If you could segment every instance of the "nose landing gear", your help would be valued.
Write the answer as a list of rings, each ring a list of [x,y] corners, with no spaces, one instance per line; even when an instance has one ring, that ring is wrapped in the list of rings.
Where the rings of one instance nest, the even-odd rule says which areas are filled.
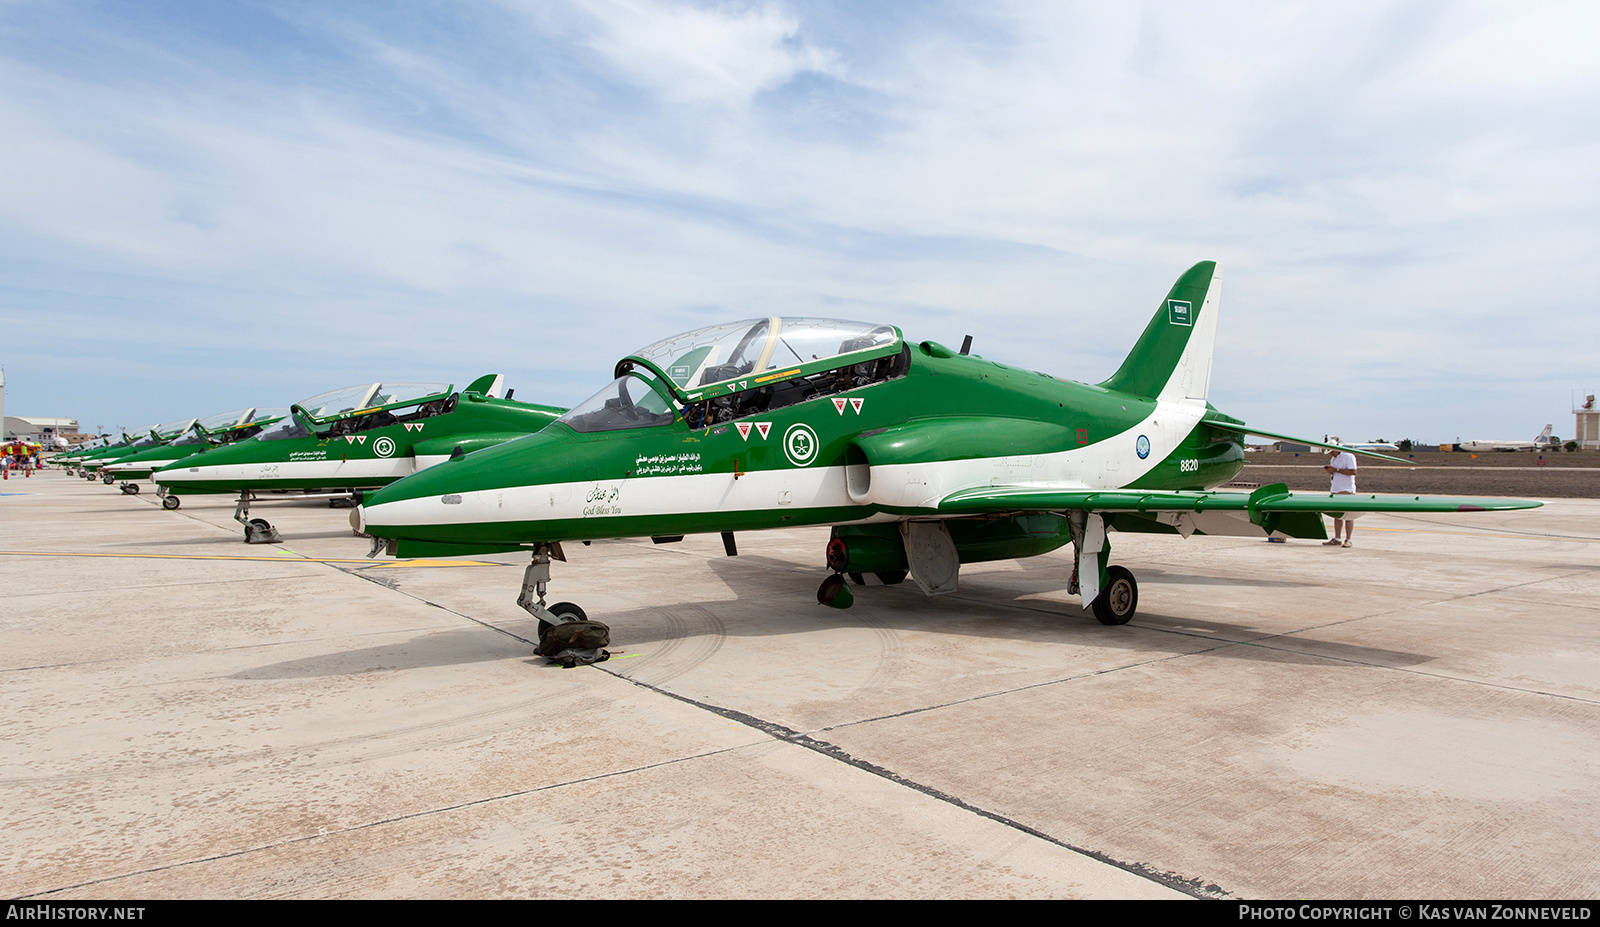
[[[234,518],[244,526],[244,539],[246,544],[273,543],[281,543],[282,539],[277,530],[264,519],[249,517],[249,508],[251,499],[250,490],[243,490],[237,505]]]
[[[558,603],[546,609],[545,597],[550,577],[550,563],[552,559],[567,561],[559,543],[535,545],[532,555],[532,560],[525,571],[521,592],[517,601],[518,605],[539,621],[538,628],[540,641],[554,624],[588,620],[582,609],[572,603]]]

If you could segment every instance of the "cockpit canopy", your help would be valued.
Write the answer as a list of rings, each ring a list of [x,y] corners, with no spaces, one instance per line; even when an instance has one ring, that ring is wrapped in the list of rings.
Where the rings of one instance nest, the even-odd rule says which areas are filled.
[[[289,414],[275,425],[260,431],[259,440],[268,441],[307,437],[314,431],[322,437],[350,434],[403,421],[411,421],[449,412],[454,405],[453,386],[448,384],[398,383],[379,382],[336,390],[314,396],[294,405]]]
[[[900,332],[894,326],[832,319],[768,317],[705,327],[650,344],[619,362],[614,382],[558,420],[579,432],[588,433],[663,425],[682,417],[693,428],[701,428],[866,385],[901,374],[905,369]]]
[[[381,382],[344,388],[317,395],[295,404],[313,419],[321,421],[332,419],[345,414],[379,408],[406,405],[430,399],[442,399],[447,397],[452,387],[446,384],[388,383]]]
[[[629,356],[645,360],[665,374],[680,390],[692,392],[701,388],[748,376],[762,376],[768,372],[811,365],[863,351],[886,347],[897,342],[900,336],[894,326],[833,319],[767,317],[705,327],[650,344]]]

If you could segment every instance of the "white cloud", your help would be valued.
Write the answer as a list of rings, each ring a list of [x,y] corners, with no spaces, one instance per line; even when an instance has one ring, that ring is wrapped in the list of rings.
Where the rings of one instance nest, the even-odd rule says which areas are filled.
[[[588,43],[627,78],[668,102],[742,106],[758,93],[780,85],[802,71],[828,72],[834,65],[829,54],[808,46],[798,38],[799,21],[775,4],[723,4],[704,6],[654,2],[650,0],[599,0],[584,6],[602,28]]]

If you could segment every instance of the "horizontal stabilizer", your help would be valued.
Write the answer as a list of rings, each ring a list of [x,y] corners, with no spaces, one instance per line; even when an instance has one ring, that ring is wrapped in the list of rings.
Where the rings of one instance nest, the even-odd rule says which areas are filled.
[[[1289,441],[1315,447],[1338,450],[1360,455],[1409,464],[1413,465],[1414,461],[1366,450],[1257,429],[1234,420],[1217,418],[1207,415],[1201,423],[1216,429],[1229,431],[1242,435],[1249,435]]]

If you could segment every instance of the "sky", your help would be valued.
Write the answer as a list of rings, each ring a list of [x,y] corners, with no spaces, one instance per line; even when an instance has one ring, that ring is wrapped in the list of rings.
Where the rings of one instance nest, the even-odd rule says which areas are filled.
[[[975,354],[1091,383],[1111,375],[1180,273],[1202,259],[1226,267],[1210,401],[1257,427],[1313,437],[1437,441],[1572,433],[1572,395],[1600,390],[1600,6],[1590,3],[825,2],[293,2],[0,0],[0,347],[8,414],[75,417],[86,430],[144,425],[248,406],[280,406],[334,388],[381,379],[456,384],[498,371],[522,400],[572,406],[607,384],[616,359],[659,338],[707,324],[764,315],[807,315],[895,323],[913,340],[973,341]]]

